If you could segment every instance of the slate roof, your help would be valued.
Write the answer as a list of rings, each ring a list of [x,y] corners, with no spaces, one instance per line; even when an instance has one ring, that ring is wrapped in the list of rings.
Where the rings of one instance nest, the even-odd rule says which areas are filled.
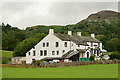
[[[64,41],[72,41],[78,45],[80,44],[83,45],[87,45],[86,41],[87,42],[95,42],[100,43],[100,41],[94,38],[85,36],[80,36],[76,35],[78,36],[73,36],[65,34],[58,33],[54,33],[55,36]]]
[[[75,55],[80,52],[84,52],[88,49],[77,49],[77,51],[72,50],[63,55],[62,58],[69,58],[74,55]]]

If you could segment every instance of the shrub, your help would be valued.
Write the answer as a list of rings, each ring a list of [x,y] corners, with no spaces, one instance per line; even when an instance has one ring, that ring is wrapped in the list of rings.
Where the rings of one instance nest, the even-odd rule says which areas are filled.
[[[2,64],[7,64],[7,62],[11,61],[11,58],[3,57],[2,60]]]
[[[91,55],[90,58],[90,60],[94,60],[95,56],[96,55]]]
[[[120,59],[120,54],[116,53],[117,54],[113,53],[111,54],[110,55],[110,59]]]

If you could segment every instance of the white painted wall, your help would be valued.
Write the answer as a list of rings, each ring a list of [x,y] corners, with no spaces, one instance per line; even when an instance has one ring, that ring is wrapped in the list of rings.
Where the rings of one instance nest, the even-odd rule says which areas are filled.
[[[76,50],[76,44],[72,42],[68,41],[61,41],[59,38],[52,34],[49,34],[35,46],[35,49],[32,48],[31,50],[26,53],[26,62],[27,64],[31,64],[32,63],[32,59],[39,60],[40,60],[46,57],[60,57],[67,52],[74,49]],[[40,56],[40,50],[47,50],[47,56]],[[46,47],[43,47],[43,44],[44,42],[46,46],[47,41],[49,43],[49,47],[44,46]],[[59,47],[56,47],[55,44],[57,42],[59,42]],[[34,57],[33,54],[34,49],[36,51],[36,55]],[[67,47],[64,46],[64,43],[67,42]],[[54,55],[52,55],[52,51],[55,51],[55,55]],[[59,51],[59,55],[56,55],[57,53],[57,51]],[[28,55],[30,51],[30,53],[32,54]],[[63,50],[65,50],[64,54],[63,51]]]
[[[70,41],[63,41],[54,35],[54,31],[52,28],[50,31],[49,29],[49,34],[36,45],[34,46],[34,50],[33,48],[29,51],[26,53],[26,64],[31,64],[32,63],[32,59],[39,60],[40,60],[46,57],[60,57],[69,51],[72,50],[76,51],[76,49],[88,49],[83,55],[84,58],[88,57],[87,56],[87,52],[91,53],[90,52],[90,49],[87,48],[91,48],[95,49],[93,48],[98,47],[98,45],[99,43],[93,43],[93,46],[91,46],[91,42],[87,42],[87,44],[90,46],[79,45],[81,46],[76,45],[74,42]],[[44,54],[44,50],[47,50],[47,56],[40,56],[40,50],[43,50],[43,54]],[[55,46],[57,41],[58,43],[59,41],[59,47],[57,47]],[[102,43],[100,43],[100,46],[99,48],[102,50]],[[37,52],[36,53],[35,56],[33,56],[33,51]],[[52,51],[55,51],[55,55],[52,55]],[[65,47],[64,43],[67,42],[67,47]],[[46,44],[48,41],[49,45],[47,48]],[[43,43],[45,43],[45,47],[43,47]],[[59,51],[59,55],[57,55],[57,51]],[[64,54],[63,51],[63,50],[65,50]],[[30,51],[30,56],[29,54]],[[95,44],[96,46],[94,46]],[[90,55],[89,56],[90,58]]]

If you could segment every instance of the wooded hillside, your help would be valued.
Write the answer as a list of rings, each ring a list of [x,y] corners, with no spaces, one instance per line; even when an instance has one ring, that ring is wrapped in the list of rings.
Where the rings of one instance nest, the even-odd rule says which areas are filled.
[[[76,35],[76,32],[81,31],[83,36],[90,36],[90,33],[95,33],[97,39],[98,39],[103,42],[104,46],[104,48],[108,50],[108,51],[120,51],[120,49],[118,47],[120,47],[120,24],[118,24],[119,22],[119,17],[120,13],[114,11],[110,11],[106,10],[105,11],[101,11],[97,13],[93,14],[91,14],[88,18],[81,21],[75,24],[63,26],[57,25],[46,26],[44,25],[39,25],[28,27],[24,30],[20,30],[19,28],[9,25],[10,24],[4,25],[4,22],[0,27],[1,28],[0,31],[2,30],[2,49],[5,50],[9,50],[13,51],[14,50],[15,55],[13,56],[25,56],[25,53],[35,45],[48,34],[48,30],[51,28],[53,28],[54,29],[56,33],[64,33],[66,34],[68,30],[69,30],[73,31],[73,35]],[[115,43],[112,42],[119,42],[119,44],[114,46],[110,47],[109,46],[110,45]],[[114,49],[112,47],[117,47]],[[111,50],[110,48],[111,48],[113,49]],[[23,50],[24,48],[24,52]]]

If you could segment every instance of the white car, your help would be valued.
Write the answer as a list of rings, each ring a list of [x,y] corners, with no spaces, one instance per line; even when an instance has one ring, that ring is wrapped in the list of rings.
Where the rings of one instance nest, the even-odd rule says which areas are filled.
[[[105,55],[102,57],[103,60],[107,60],[111,58],[107,55]]]
[[[101,57],[97,56],[96,55],[95,60],[100,60],[100,58]]]

